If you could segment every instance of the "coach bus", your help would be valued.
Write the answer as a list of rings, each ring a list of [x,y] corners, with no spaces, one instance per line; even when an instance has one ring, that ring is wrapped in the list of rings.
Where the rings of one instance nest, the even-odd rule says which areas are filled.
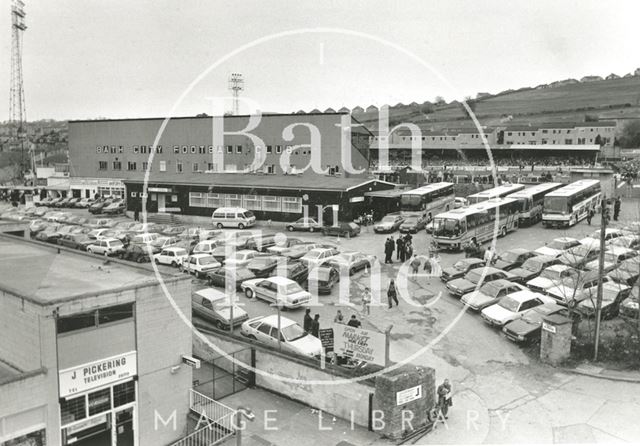
[[[545,227],[569,227],[574,225],[586,217],[591,210],[595,211],[600,206],[601,196],[601,186],[599,180],[579,180],[549,193],[545,196],[543,208],[542,220]]]
[[[542,214],[544,199],[545,195],[563,186],[563,183],[539,183],[520,191],[508,195],[507,198],[513,198],[519,201],[521,206],[519,211],[520,225],[522,226],[523,224],[530,225],[542,220]]]
[[[417,213],[427,216],[429,222],[434,214],[453,208],[455,197],[454,187],[453,183],[445,182],[427,184],[419,188],[407,191],[402,194],[400,198],[401,211],[408,214]]]
[[[525,189],[525,185],[519,184],[506,183],[497,187],[479,192],[475,194],[469,195],[467,198],[470,204],[474,204],[482,202],[488,200],[498,198],[503,198],[515,192]]]
[[[491,240],[495,234],[503,237],[509,232],[517,230],[519,223],[519,210],[521,206],[518,200],[509,197],[489,200],[474,204],[464,208],[455,209],[436,215],[434,222],[433,238],[439,249],[461,250],[474,238],[479,243]]]

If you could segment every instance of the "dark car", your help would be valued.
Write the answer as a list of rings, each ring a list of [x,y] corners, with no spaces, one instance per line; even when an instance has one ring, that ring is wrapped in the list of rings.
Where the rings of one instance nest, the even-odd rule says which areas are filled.
[[[404,217],[399,214],[388,214],[373,226],[374,232],[379,233],[388,233],[393,232],[398,229],[404,221]]]
[[[399,231],[402,233],[416,233],[426,227],[426,221],[424,218],[417,216],[408,216],[399,227]]]
[[[256,257],[249,262],[246,267],[250,271],[254,274],[256,278],[263,278],[270,277],[278,265],[279,258],[280,260],[281,258],[283,263],[287,259],[277,256],[265,256],[261,257]]]
[[[637,282],[640,276],[640,259],[636,258],[628,259],[620,263],[618,267],[612,271],[608,273],[608,276],[616,282],[625,284],[632,286]]]
[[[66,234],[59,238],[58,238],[57,242],[59,245],[75,249],[86,250],[87,246],[94,242],[94,239],[90,238],[85,234]]]
[[[466,258],[458,261],[451,267],[445,268],[442,272],[441,279],[443,282],[447,282],[451,280],[463,277],[469,270],[482,266],[485,264],[484,260],[476,258]]]
[[[295,281],[300,284],[304,283],[308,276],[308,269],[307,265],[302,262],[296,261],[287,261],[284,266],[285,272],[284,277]],[[279,274],[281,272],[278,270]]]
[[[92,214],[100,214],[105,207],[109,205],[113,202],[113,200],[107,199],[100,199],[96,201],[88,208],[88,211]]]
[[[328,226],[324,226],[322,230],[323,235],[328,236],[328,235],[335,236],[340,236],[349,238],[358,235],[360,232],[360,226],[355,223],[351,222],[347,223],[343,222],[336,225]]]
[[[628,285],[613,282],[602,283],[601,316],[604,319],[609,319],[619,315],[621,303],[630,295],[631,289]],[[588,289],[585,293],[585,298],[579,302],[576,308],[581,315],[588,318],[595,317],[597,305],[597,285]]]
[[[450,293],[459,297],[460,297],[474,290],[479,282],[486,283],[499,279],[511,280],[511,274],[502,270],[491,267],[481,267],[470,270],[463,278],[454,279],[447,282],[446,286]]]
[[[513,276],[512,281],[519,283],[525,283],[537,276],[547,267],[558,263],[557,257],[537,255],[526,260],[520,267],[510,270],[510,272]]]
[[[54,207],[58,207],[60,208],[67,207],[67,205],[72,198],[73,197],[67,197],[63,198],[53,204]]]
[[[516,268],[520,266],[528,259],[536,255],[534,252],[523,248],[515,248],[504,252],[499,255],[495,261],[493,267],[507,271]]]
[[[266,252],[268,248],[276,246],[276,239],[275,235],[266,235],[259,237],[253,237],[247,240],[244,244],[243,249],[247,249],[254,250],[260,252]]]
[[[146,246],[138,245],[134,244],[130,244],[122,251],[118,253],[118,258],[125,260],[134,261],[138,263],[143,263],[150,262],[150,257],[149,252]]]
[[[640,291],[638,287],[634,287],[631,292],[631,295],[621,303],[620,308],[620,315],[630,319],[637,320],[639,315],[640,307],[640,296],[639,298]]]
[[[339,271],[343,270],[348,271],[348,275],[352,275],[359,271],[369,268],[375,263],[375,258],[376,257],[353,251],[355,252],[343,252],[327,261],[326,264],[334,267]]]
[[[294,222],[290,223],[286,226],[288,231],[292,232],[293,231],[306,231],[313,232],[317,230],[322,230],[322,225],[314,218],[306,217],[302,217]]]
[[[58,231],[58,226],[50,226],[42,230],[36,234],[35,239],[39,241],[47,242],[52,243],[57,243],[57,239],[63,235]]]
[[[507,323],[502,330],[506,337],[512,341],[519,343],[525,343],[536,342],[540,340],[541,329],[543,318],[555,314],[560,314],[565,316],[569,316],[569,311],[567,308],[554,303],[547,303],[542,305],[536,306],[525,312],[522,317]]]
[[[207,279],[209,286],[214,286],[224,288],[226,289],[226,282],[227,276],[235,278],[235,289],[240,291],[241,289],[240,285],[243,281],[256,278],[252,272],[245,268],[225,267],[224,266],[215,269],[215,270],[207,272],[205,275]]]
[[[309,271],[306,285],[306,289],[312,292],[316,291],[321,294],[327,294],[331,292],[335,284],[340,280],[340,276],[338,270],[330,266],[322,265],[314,268]]]

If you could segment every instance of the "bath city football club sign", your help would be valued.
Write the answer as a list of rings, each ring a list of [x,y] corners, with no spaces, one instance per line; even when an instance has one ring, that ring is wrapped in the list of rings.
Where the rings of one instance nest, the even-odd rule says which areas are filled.
[[[351,359],[379,365],[386,366],[386,335],[375,331],[352,327],[347,325],[337,324],[334,327],[334,351],[339,355],[351,358]]]
[[[59,371],[60,398],[79,393],[137,375],[137,352],[133,351],[86,364]]]

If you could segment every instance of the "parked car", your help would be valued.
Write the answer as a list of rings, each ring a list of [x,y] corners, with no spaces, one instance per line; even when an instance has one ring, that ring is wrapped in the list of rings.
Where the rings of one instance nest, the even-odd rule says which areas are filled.
[[[630,296],[621,303],[620,308],[620,315],[630,319],[637,320],[640,309],[640,292],[638,287],[633,287]]]
[[[280,317],[279,323],[277,314],[268,316],[262,316],[250,319],[244,322],[241,327],[241,333],[248,338],[276,348],[280,345],[285,350],[295,354],[314,357],[319,357],[322,351],[322,344],[319,339],[304,331],[302,327],[297,323],[285,317]],[[280,326],[280,330],[278,333],[278,326]]]
[[[256,256],[257,252],[252,250],[241,250],[234,252],[231,258],[226,258],[223,262],[225,266],[236,267],[246,267]]]
[[[159,235],[156,233],[141,233],[139,234],[129,234],[129,243],[136,245],[151,245],[154,241],[158,239]]]
[[[58,238],[62,236],[58,231],[62,225],[58,224],[49,225],[40,231],[36,234],[35,239],[39,241],[52,243],[56,243]]]
[[[277,256],[261,256],[259,257],[254,257],[245,267],[250,271],[258,278],[265,278],[271,276],[274,271],[278,265],[279,259],[283,265],[285,261],[286,262],[285,258]]]
[[[236,327],[249,319],[248,313],[233,302],[232,306],[231,299],[223,292],[210,288],[204,288],[197,291],[192,292],[192,312],[194,316],[198,316],[213,323],[218,329],[227,330],[231,327]]]
[[[290,259],[297,260],[301,258],[313,249],[322,248],[332,248],[333,246],[327,244],[319,243],[302,243],[282,251],[280,255],[284,256]]]
[[[148,246],[134,244],[130,244],[118,253],[118,257],[123,260],[127,260],[132,261],[139,263],[146,263],[151,261],[151,255],[149,251]]]
[[[64,208],[68,206],[66,205],[71,201],[73,197],[65,197],[55,202],[54,207]]]
[[[569,317],[569,310],[555,303],[544,303],[546,304],[536,306],[524,312],[521,317],[505,324],[502,330],[508,339],[517,343],[527,343],[536,342],[540,341],[542,323],[543,319],[554,314],[558,314]]]
[[[621,229],[615,228],[605,228],[605,242],[609,242],[616,238],[621,237],[628,234],[627,232]],[[587,237],[600,242],[600,230],[598,229],[592,233]]]
[[[529,250],[522,248],[513,248],[502,253],[498,255],[493,265],[496,268],[508,271],[512,269],[516,268],[520,266],[528,259],[535,256],[536,254]]]
[[[374,232],[379,233],[388,233],[393,232],[399,229],[400,225],[404,222],[404,218],[398,214],[391,214],[384,217],[377,223],[373,225]]]
[[[209,254],[213,254],[214,250],[218,247],[223,245],[224,241],[222,240],[205,240],[197,243],[194,247],[192,251],[193,254],[205,253]]]
[[[291,248],[297,245],[306,244],[304,243],[309,243],[296,238],[287,237],[283,242],[277,243],[273,246],[268,247],[266,251],[271,254],[278,255],[282,255],[286,252]]]
[[[266,252],[268,248],[276,246],[276,235],[264,235],[260,236],[253,237],[246,241],[243,248],[250,250],[254,250],[260,252]]]
[[[73,197],[75,198],[71,198],[66,204],[66,207],[72,208],[76,207],[76,204],[82,199],[79,197]]]
[[[154,254],[158,253],[164,249],[169,247],[174,246],[180,241],[177,237],[162,236],[158,236],[157,238],[150,243],[152,250]]]
[[[505,279],[499,279],[484,284],[477,290],[472,291],[462,296],[461,301],[463,304],[475,311],[480,311],[484,308],[494,304],[504,297],[512,293],[526,289],[525,287]]]
[[[603,268],[605,274],[611,271],[624,261],[638,257],[638,254],[635,250],[619,246],[609,246],[604,253],[604,259]],[[585,269],[590,270],[599,270],[599,258],[594,260],[593,260],[585,265]],[[636,260],[640,262],[640,259]]]
[[[40,207],[37,207],[35,210],[33,215],[36,217],[41,218],[50,210],[48,207],[44,206]]]
[[[522,290],[508,295],[504,297],[497,303],[483,309],[481,313],[482,319],[491,326],[502,327],[506,324],[521,317],[526,311],[549,302],[548,298],[538,293],[533,292],[529,290]]]
[[[511,277],[510,273],[491,267],[480,267],[471,270],[466,273],[464,277],[451,280],[446,283],[446,286],[450,293],[456,296],[460,297],[474,290],[478,284],[482,279],[484,274],[483,284],[498,279],[505,279],[509,280]]]
[[[71,224],[78,225],[84,225],[88,223],[89,219],[79,216],[76,215],[68,219],[67,222]]]
[[[175,237],[179,237],[185,230],[185,227],[183,226],[167,226],[162,232],[163,236],[164,235]]]
[[[425,228],[427,222],[424,218],[416,216],[411,216],[406,218],[399,227],[399,231],[402,233],[416,233],[421,230]]]
[[[111,239],[106,239],[96,240],[91,244],[87,246],[87,252],[92,253],[108,256],[116,255],[124,250],[124,244],[118,239],[113,238]]]
[[[338,283],[340,279],[340,273],[335,267],[327,265],[322,265],[309,268],[306,285],[307,289],[320,294],[330,294],[336,283]]]
[[[185,248],[173,246],[170,246],[163,249],[158,253],[154,254],[154,260],[156,264],[160,264],[169,265],[175,267],[179,267],[182,263],[188,257],[188,253]]]
[[[308,267],[303,263],[299,261],[287,261],[284,265],[284,271],[278,270],[278,273],[284,277],[295,281],[300,284],[302,284],[307,280],[308,274]]]
[[[105,237],[102,235],[112,230],[106,228],[99,228],[97,229],[93,229],[87,234],[89,238],[94,239],[99,239]]]
[[[611,240],[610,245],[611,247],[618,246],[636,250],[640,249],[640,236],[635,234],[625,235]]]
[[[602,283],[601,318],[608,319],[615,317],[619,314],[621,304],[630,294],[632,288],[626,285],[614,282]],[[586,290],[584,294],[584,298],[578,303],[577,308],[578,312],[585,317],[595,317],[597,305],[597,285]]]
[[[335,268],[340,272],[344,269],[350,276],[366,268],[370,268],[375,261],[375,256],[369,255],[360,252],[352,251],[347,252],[343,252],[325,261],[324,263]]]
[[[89,208],[94,201],[88,198],[83,198],[74,204],[75,209],[76,208]]]
[[[126,205],[125,201],[120,199],[121,200],[116,200],[114,201],[108,205],[102,208],[102,212],[105,214],[115,215],[116,214],[122,214],[124,213],[126,209]]]
[[[107,227],[112,220],[108,218],[96,218],[89,220],[86,224],[86,226],[94,229],[105,228]]]
[[[315,248],[310,250],[299,259],[303,262],[310,268],[320,265],[331,259],[339,254],[338,249],[334,248]]]
[[[461,278],[470,270],[484,265],[484,260],[476,258],[466,258],[459,260],[451,267],[444,268],[442,271],[441,279],[443,282],[447,282],[451,280]]]
[[[290,223],[286,226],[287,230],[291,232],[294,231],[307,231],[311,232],[318,231],[322,230],[322,225],[314,218],[306,217],[302,217],[294,222]]]
[[[41,219],[37,219],[32,221],[29,225],[29,229],[32,236],[45,229],[51,224]]]
[[[598,271],[587,271],[579,274],[573,278],[565,280],[560,284],[547,289],[545,294],[553,298],[561,305],[574,305],[586,297],[585,294],[588,288],[597,285],[599,278]],[[605,276],[601,279],[603,283],[611,281],[610,277]]]
[[[118,221],[120,222],[116,222],[112,229],[120,231],[128,231],[133,227],[138,224],[137,222],[133,221]],[[108,227],[108,221],[107,224],[103,225],[104,227]]]
[[[50,206],[50,205],[53,200],[53,198],[51,197],[46,197],[38,201],[34,202],[35,206]]]
[[[89,206],[88,211],[92,214],[98,214],[102,213],[103,209],[108,206],[114,201],[110,199],[99,199],[95,201]]]
[[[559,258],[560,262],[566,265],[581,269],[585,265],[598,257],[600,249],[599,242],[597,242],[593,239],[587,238],[582,240],[580,245],[572,248],[560,255]]]
[[[577,239],[569,237],[561,237],[552,240],[551,242],[542,247],[536,249],[534,252],[540,255],[550,256],[554,257],[558,257],[568,250],[581,244]]]
[[[360,233],[361,229],[359,225],[355,223],[351,222],[341,222],[336,225],[326,226],[323,227],[322,230],[323,235],[328,236],[335,236],[344,237],[348,238],[356,236]]]
[[[520,267],[509,270],[513,277],[512,281],[519,283],[525,283],[539,275],[547,267],[557,264],[558,262],[557,257],[542,255],[537,255],[527,259]]]
[[[247,297],[251,298],[255,297],[285,308],[298,308],[307,304],[311,299],[310,293],[301,288],[299,284],[293,280],[282,277],[272,277],[263,279],[253,279],[242,282],[241,288]]]
[[[624,261],[619,264],[617,268],[607,274],[614,281],[632,286],[637,282],[640,276],[640,258],[636,257]]]
[[[66,234],[59,238],[58,238],[57,242],[59,245],[75,249],[86,251],[87,247],[95,241],[90,238],[85,234]]]
[[[234,280],[234,288],[237,290],[241,290],[241,283],[247,280],[255,279],[256,277],[252,272],[245,268],[226,267],[222,266],[214,269],[206,273],[206,276],[209,286],[214,286],[221,287],[226,289],[227,278]]]
[[[526,282],[526,286],[534,292],[545,294],[548,289],[561,284],[564,281],[573,279],[580,274],[580,271],[567,265],[561,264],[556,264],[544,269],[540,274],[540,275]]]
[[[222,265],[213,256],[206,254],[192,254],[180,264],[180,270],[194,275],[199,278],[204,278],[208,272],[220,267]]]

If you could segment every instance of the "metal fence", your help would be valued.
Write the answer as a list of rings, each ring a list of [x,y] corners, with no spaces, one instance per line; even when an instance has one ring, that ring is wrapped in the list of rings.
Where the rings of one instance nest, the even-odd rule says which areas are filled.
[[[236,414],[235,410],[200,393],[192,389],[190,392],[190,410],[199,415],[200,422],[197,430],[171,445],[172,446],[211,446],[219,444],[231,436],[235,434],[234,421]]]

